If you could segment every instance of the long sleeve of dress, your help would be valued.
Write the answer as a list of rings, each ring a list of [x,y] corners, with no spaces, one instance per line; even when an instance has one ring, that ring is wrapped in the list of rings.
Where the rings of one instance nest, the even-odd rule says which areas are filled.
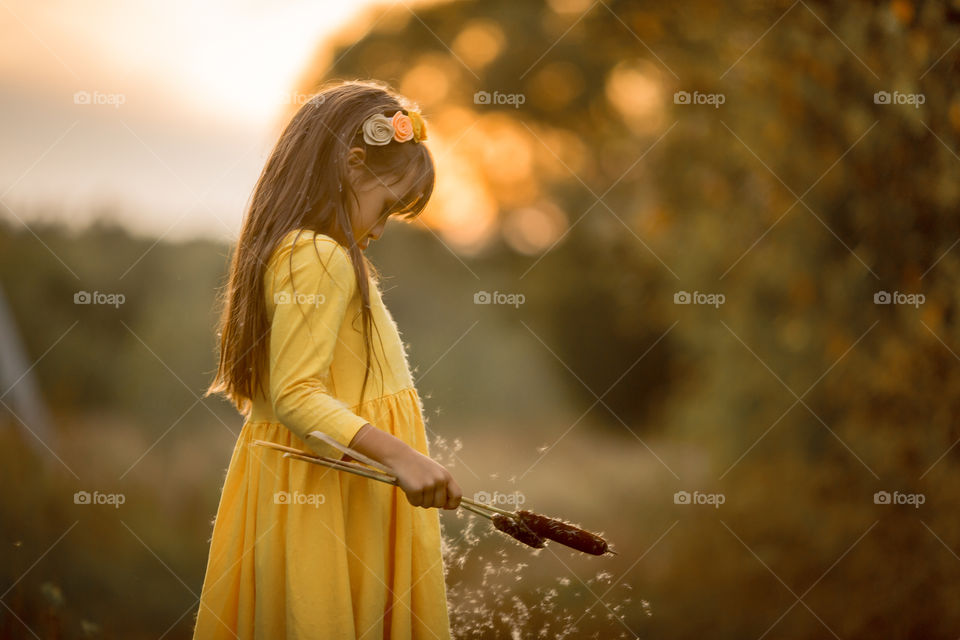
[[[312,237],[299,238],[292,250],[288,245],[280,248],[268,268],[268,282],[273,282],[272,290],[268,290],[268,308],[274,307],[269,340],[270,392],[276,419],[304,441],[307,433],[319,429],[348,447],[356,432],[368,421],[353,412],[329,391],[330,371],[339,334],[350,302],[358,290],[351,260],[346,250],[330,238],[317,234],[315,244]]]

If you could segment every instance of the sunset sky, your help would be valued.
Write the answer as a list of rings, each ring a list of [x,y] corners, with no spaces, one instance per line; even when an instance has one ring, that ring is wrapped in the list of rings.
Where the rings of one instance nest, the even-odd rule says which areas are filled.
[[[80,3],[0,0],[0,204],[0,216],[29,223],[40,218],[80,225],[105,208],[135,231],[176,238],[200,235],[225,238],[237,233],[246,201],[280,127],[284,105],[299,98],[288,92],[333,31],[353,21],[374,2],[368,0],[353,2],[290,0],[275,2],[243,2],[175,0],[161,4],[128,0],[91,0]]]

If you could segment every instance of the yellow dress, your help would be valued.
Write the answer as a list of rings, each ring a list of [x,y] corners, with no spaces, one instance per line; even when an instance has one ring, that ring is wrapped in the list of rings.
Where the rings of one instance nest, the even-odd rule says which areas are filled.
[[[257,438],[337,458],[343,454],[327,444],[303,441],[306,433],[319,429],[347,446],[361,426],[367,422],[397,437],[428,456],[422,404],[415,389],[401,338],[374,280],[370,280],[370,305],[383,345],[373,330],[372,345],[384,372],[373,365],[364,402],[360,404],[364,357],[359,291],[348,252],[331,237],[304,229],[289,232],[271,257],[264,274],[266,306],[269,319],[269,398],[256,397],[230,459],[216,517],[194,633],[194,640],[365,639],[448,639],[450,635],[438,509],[413,508],[400,488],[282,456],[279,452],[249,444]]]

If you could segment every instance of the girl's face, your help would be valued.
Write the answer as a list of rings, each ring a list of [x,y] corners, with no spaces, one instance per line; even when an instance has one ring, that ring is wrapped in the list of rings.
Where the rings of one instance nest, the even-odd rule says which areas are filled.
[[[353,183],[357,195],[358,203],[348,198],[348,206],[350,213],[353,234],[361,250],[365,250],[372,240],[376,240],[381,237],[390,214],[394,212],[400,201],[414,186],[416,176],[407,174],[398,182],[388,179],[381,181],[376,178],[362,177],[360,171],[351,174],[358,179]]]

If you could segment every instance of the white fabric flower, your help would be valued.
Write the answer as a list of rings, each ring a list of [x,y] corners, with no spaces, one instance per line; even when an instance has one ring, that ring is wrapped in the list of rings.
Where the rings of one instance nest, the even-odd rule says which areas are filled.
[[[363,129],[364,139],[367,144],[379,146],[388,144],[394,137],[395,130],[391,119],[381,114],[375,114],[367,119],[364,123],[362,129]]]

